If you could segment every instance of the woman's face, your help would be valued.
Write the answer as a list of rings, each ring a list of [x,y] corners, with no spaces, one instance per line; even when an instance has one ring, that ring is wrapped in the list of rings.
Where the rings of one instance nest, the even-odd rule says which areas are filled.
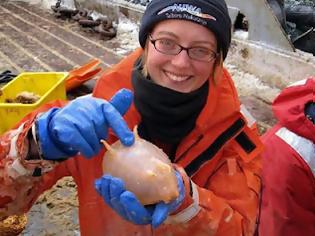
[[[167,55],[157,51],[152,43],[148,40],[148,48],[146,60],[147,71],[154,82],[160,85],[179,92],[188,93],[200,88],[204,83],[213,73],[215,59],[208,61],[200,61],[192,59],[188,56],[187,51],[183,50],[177,55]],[[166,45],[169,42],[174,42],[186,48],[196,47],[202,50],[211,50],[215,52],[217,51],[217,43],[214,34],[205,27],[189,21],[183,20],[165,20],[156,25],[151,34],[151,39],[165,39]]]

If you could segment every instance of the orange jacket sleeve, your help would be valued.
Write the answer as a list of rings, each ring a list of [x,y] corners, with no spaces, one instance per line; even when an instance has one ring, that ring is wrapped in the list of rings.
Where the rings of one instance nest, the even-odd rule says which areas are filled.
[[[33,138],[29,138],[32,133],[32,128],[38,114],[47,110],[52,107],[62,106],[64,102],[58,101],[51,104],[48,104],[33,112],[28,115],[13,129],[0,136],[0,215],[0,219],[12,215],[17,215],[26,212],[32,205],[41,193],[52,186],[55,182],[63,176],[68,175],[64,164],[58,164],[51,161],[46,161],[41,159],[37,160],[26,160],[32,152],[30,143],[33,142]]]

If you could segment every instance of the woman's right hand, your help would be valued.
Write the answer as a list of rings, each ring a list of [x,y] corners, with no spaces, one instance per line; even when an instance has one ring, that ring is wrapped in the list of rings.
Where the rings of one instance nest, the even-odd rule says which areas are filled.
[[[182,176],[178,171],[175,172],[176,176],[178,185],[178,190],[179,194],[177,198],[170,202],[166,203],[162,201],[157,203],[146,206],[142,205],[136,196],[133,192],[129,191],[125,188],[125,183],[122,179],[108,175],[104,175],[100,178],[95,181],[95,187],[97,191],[102,197],[107,204],[119,215],[126,220],[138,225],[144,225],[151,224],[155,229],[159,226],[165,221],[169,214],[175,211],[183,202],[185,198],[185,192],[186,192]]]
[[[129,146],[133,144],[134,140],[134,136],[128,127],[122,116],[128,109],[132,102],[133,97],[132,92],[126,89],[122,89],[115,94],[109,102],[103,99],[91,97],[86,97],[78,98],[72,101],[63,108],[53,108],[39,117],[36,123],[36,128],[40,147],[43,157],[47,160],[58,160],[67,158],[75,155],[79,153],[88,158],[97,155],[103,145],[100,142],[101,139],[106,139],[108,135],[108,129],[110,127],[124,145]]]

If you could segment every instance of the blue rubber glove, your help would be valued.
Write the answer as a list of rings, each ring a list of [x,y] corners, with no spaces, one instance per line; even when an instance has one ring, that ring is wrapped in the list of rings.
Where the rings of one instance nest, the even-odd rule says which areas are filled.
[[[78,98],[72,101],[63,108],[54,108],[40,116],[36,122],[36,128],[42,153],[45,159],[50,160],[58,160],[67,158],[75,155],[80,152],[84,156],[88,158],[97,155],[103,146],[100,142],[101,139],[106,139],[108,135],[108,128],[111,128],[125,146],[129,146],[133,144],[134,140],[134,136],[123,119],[122,116],[129,108],[133,98],[131,91],[123,89],[115,94],[109,102],[103,99],[91,97],[86,97]]]
[[[156,204],[147,206],[143,206],[139,201],[135,195],[131,192],[125,189],[125,185],[122,179],[114,177],[110,175],[105,175],[99,179],[95,180],[95,187],[97,191],[103,198],[108,205],[114,210],[123,218],[135,224],[140,225],[145,225],[150,224],[154,227],[152,228],[156,228],[160,225],[166,220],[167,216],[173,212],[180,206],[184,199],[185,195],[185,189],[181,175],[176,170],[176,176],[178,183],[179,195],[176,199],[169,203],[160,202]]]

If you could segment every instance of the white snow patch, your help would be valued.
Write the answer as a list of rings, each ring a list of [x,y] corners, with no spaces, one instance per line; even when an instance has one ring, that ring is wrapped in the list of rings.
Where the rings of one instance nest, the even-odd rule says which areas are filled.
[[[272,102],[275,97],[282,91],[277,88],[271,86],[263,82],[258,76],[245,72],[236,66],[231,64],[225,64],[226,69],[229,71],[240,96],[258,96],[262,99],[270,103]]]
[[[248,31],[240,30],[236,30],[233,34],[234,37],[236,38],[245,40],[248,39]]]
[[[133,22],[124,15],[120,13],[119,18],[119,22],[117,28],[117,36],[110,41],[117,42],[119,42],[120,47],[118,48],[114,48],[114,49],[117,53],[121,55],[125,55],[130,52],[134,50],[136,48],[140,46],[138,41],[138,37],[139,27],[138,23]]]
[[[58,0],[14,0],[17,1],[22,1],[27,2],[31,4],[38,4],[42,6],[42,7],[47,9],[51,9],[51,6],[55,5],[57,1]],[[62,0],[61,3],[61,5],[67,8],[71,9],[75,9],[75,0]]]

